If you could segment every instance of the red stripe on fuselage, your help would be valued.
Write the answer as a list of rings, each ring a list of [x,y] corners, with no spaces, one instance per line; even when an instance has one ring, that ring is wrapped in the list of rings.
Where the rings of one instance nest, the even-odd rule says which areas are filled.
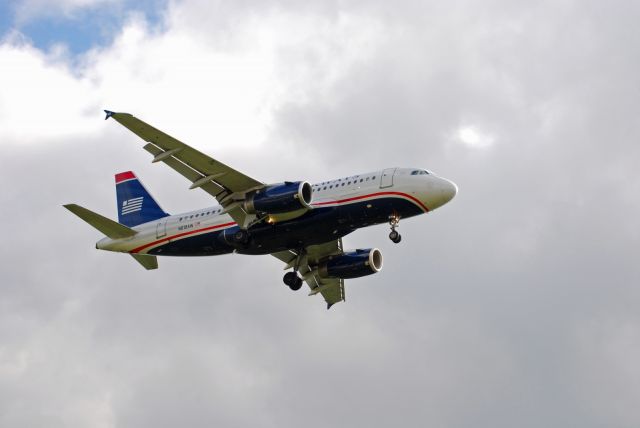
[[[135,174],[131,171],[129,171],[125,172],[119,173],[115,175],[115,180],[116,184],[126,180],[134,179],[136,178]]]
[[[170,240],[206,231],[213,230],[229,226],[233,226],[237,224],[236,222],[230,222],[222,224],[206,227],[204,228],[181,233],[160,239],[136,248],[130,251],[130,253],[137,253],[145,249],[158,244],[170,241]]]
[[[372,197],[390,195],[408,198],[422,208],[425,212],[429,212],[429,210],[426,206],[413,196],[400,192],[379,192],[371,194],[332,201],[328,201],[311,204],[314,206],[322,206],[332,204],[338,204],[350,202]],[[219,225],[211,226],[205,228],[189,231],[163,238],[136,248],[130,251],[130,253],[137,253],[143,250],[161,243],[167,242],[173,239],[179,238],[205,231],[213,230],[229,226],[237,225],[237,222],[230,222]]]
[[[407,198],[414,202],[426,212],[430,211],[423,203],[416,198],[408,194],[400,192],[379,192],[366,195],[359,196],[338,200],[321,202],[312,204],[314,206],[320,206],[334,204],[340,204],[359,200],[372,197],[390,195],[395,196],[399,196]]]

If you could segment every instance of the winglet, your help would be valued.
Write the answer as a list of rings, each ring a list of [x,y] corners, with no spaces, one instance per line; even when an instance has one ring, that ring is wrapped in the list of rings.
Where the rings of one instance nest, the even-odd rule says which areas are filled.
[[[106,114],[105,120],[109,119],[111,117],[115,114],[115,112],[107,110],[104,110],[104,111]]]

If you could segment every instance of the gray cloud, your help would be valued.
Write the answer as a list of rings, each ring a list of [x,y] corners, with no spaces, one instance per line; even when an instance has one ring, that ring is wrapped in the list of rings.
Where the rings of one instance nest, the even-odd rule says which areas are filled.
[[[213,16],[197,6],[173,4],[194,33],[207,37],[243,40],[244,22],[262,13],[312,15],[333,23],[345,14],[369,18],[384,34],[371,53],[345,65],[334,77],[323,76],[324,66],[313,59],[342,51],[313,39],[281,51],[277,60],[283,71],[295,59],[315,66],[320,85],[298,88],[305,97],[284,100],[273,113],[271,130],[258,154],[224,152],[226,161],[261,179],[277,179],[279,174],[320,179],[392,165],[415,165],[429,168],[457,182],[461,192],[451,204],[424,217],[402,222],[403,243],[395,247],[382,226],[360,231],[346,238],[348,247],[380,246],[386,258],[381,274],[348,283],[347,302],[325,311],[320,300],[289,291],[280,283],[281,267],[275,259],[233,256],[205,259],[160,259],[161,270],[146,273],[126,257],[92,250],[97,234],[59,207],[72,200],[110,216],[114,214],[111,172],[133,167],[170,212],[209,202],[205,194],[187,194],[185,182],[168,170],[149,165],[136,140],[110,130],[105,136],[24,147],[13,141],[0,159],[2,222],[6,227],[0,293],[0,426],[101,426],[390,426],[636,427],[640,422],[634,405],[640,398],[638,290],[639,210],[637,97],[638,41],[633,35],[639,7],[630,2],[573,2],[521,5],[496,1],[485,3],[353,2],[304,7],[286,3],[219,3]],[[456,131],[467,125],[493,136],[495,143],[487,148],[468,147],[458,141]]]

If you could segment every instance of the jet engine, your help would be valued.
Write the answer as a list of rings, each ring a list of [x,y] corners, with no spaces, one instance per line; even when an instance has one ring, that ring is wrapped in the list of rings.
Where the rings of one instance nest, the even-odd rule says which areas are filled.
[[[253,214],[260,212],[270,214],[277,214],[286,213],[303,209],[307,210],[311,209],[312,187],[308,182],[299,181],[301,182],[287,182],[269,186],[265,188],[249,193],[246,197],[244,203],[244,208],[247,213]]]
[[[318,267],[318,275],[321,277],[329,277],[345,279],[356,278],[379,272],[382,268],[383,260],[380,250],[375,249],[360,249],[337,256],[323,262]]]

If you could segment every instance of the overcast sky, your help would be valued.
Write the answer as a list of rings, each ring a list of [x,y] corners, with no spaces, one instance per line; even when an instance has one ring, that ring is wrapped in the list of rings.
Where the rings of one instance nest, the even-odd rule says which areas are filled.
[[[17,0],[0,5],[0,223],[4,228],[0,257],[0,427],[355,427],[639,427],[640,399],[640,120],[640,3],[631,1],[325,1],[189,1]],[[346,248],[381,248],[385,267],[379,274],[347,282],[346,301],[327,311],[320,297],[289,290],[282,282],[282,263],[270,257],[231,256],[187,259],[160,258],[160,270],[146,272],[128,256],[95,251],[100,234],[60,207],[72,201],[115,219],[114,173],[133,169],[169,213],[175,213],[213,204],[211,198],[162,165],[152,165],[141,141],[114,121],[103,121],[102,108],[131,113],[261,181],[306,180],[313,182],[393,166],[415,166],[429,169],[459,184],[458,197],[438,211],[401,222],[402,244],[391,244],[386,225],[355,232],[344,239]]]

